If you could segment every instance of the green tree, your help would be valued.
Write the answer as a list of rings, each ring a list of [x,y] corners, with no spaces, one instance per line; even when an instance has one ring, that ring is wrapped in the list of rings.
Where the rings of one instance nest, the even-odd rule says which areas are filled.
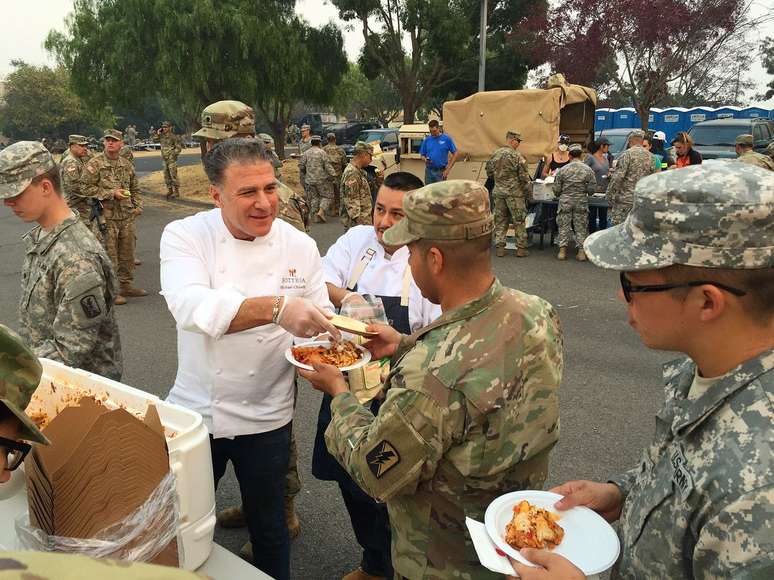
[[[761,48],[763,59],[763,65],[766,70],[767,74],[774,77],[774,37],[768,37],[762,43]],[[772,78],[766,86],[766,91],[763,96],[763,99],[769,99],[774,97],[774,78]]]
[[[337,87],[334,95],[333,108],[335,112],[359,119],[376,119],[384,128],[396,118],[401,111],[402,105],[400,97],[392,88],[384,76],[380,75],[373,79],[368,79],[362,72],[358,64],[350,63],[347,72]]]
[[[68,134],[75,133],[101,135],[103,128],[113,123],[112,116],[107,108],[94,109],[87,107],[79,97],[71,90],[68,73],[62,66],[54,69],[44,66],[33,66],[20,61],[13,61],[14,70],[6,78],[6,92],[0,108],[0,132],[15,140],[48,138],[65,140]]]

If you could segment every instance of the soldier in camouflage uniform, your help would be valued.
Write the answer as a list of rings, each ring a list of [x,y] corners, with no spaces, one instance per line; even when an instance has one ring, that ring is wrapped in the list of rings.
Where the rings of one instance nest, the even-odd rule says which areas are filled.
[[[340,207],[340,190],[342,174],[348,162],[347,156],[343,148],[336,144],[336,134],[331,132],[327,134],[327,143],[323,148],[329,157],[336,173],[334,180],[334,196],[329,215],[339,215]]]
[[[336,176],[336,172],[326,152],[321,148],[321,137],[316,135],[311,138],[312,146],[303,153],[299,162],[300,181],[306,184],[307,198],[310,204],[310,210],[313,220],[318,223],[327,221],[326,215],[330,208],[333,198],[333,180]]]
[[[302,155],[306,151],[312,146],[311,139],[311,127],[307,124],[301,125],[301,137],[298,144],[299,150],[299,155]]]
[[[739,161],[759,167],[770,171],[774,171],[774,160],[767,155],[758,153],[753,150],[753,136],[750,134],[740,134],[736,138],[735,148]]]
[[[574,230],[576,244],[578,249],[576,256],[577,261],[585,261],[586,257],[583,248],[583,244],[588,234],[588,196],[593,194],[596,190],[596,178],[593,170],[581,162],[582,148],[578,143],[569,146],[570,163],[557,171],[552,191],[558,200],[557,224],[559,229],[557,242],[559,247],[558,260],[566,260],[568,247]]]
[[[442,317],[408,337],[386,326],[379,326],[379,337],[367,344],[376,358],[392,355],[391,370],[385,384],[385,399],[376,417],[351,394],[339,369],[315,363],[315,371],[298,371],[319,389],[332,396],[332,420],[325,434],[328,449],[364,491],[387,504],[392,530],[392,561],[397,578],[470,579],[499,578],[480,564],[465,526],[465,516],[481,519],[491,500],[511,490],[540,489],[546,479],[550,452],[558,439],[558,389],[563,369],[562,334],[557,313],[541,298],[503,287],[491,271],[491,233],[494,228],[487,189],[475,182],[456,180],[436,183],[407,194],[403,201],[405,218],[384,233],[384,244],[392,246],[409,245],[411,272],[424,297],[442,306]],[[454,296],[463,277],[467,291],[466,297]]]
[[[531,183],[525,158],[517,151],[522,140],[519,132],[510,129],[506,134],[506,145],[498,148],[486,164],[487,176],[494,179],[493,197],[494,201],[495,238],[496,254],[499,258],[505,256],[506,235],[509,223],[514,223],[517,247],[516,257],[528,257],[527,242],[527,234],[525,225],[526,215],[526,205]]]
[[[373,148],[368,144],[359,141],[354,147],[352,160],[347,165],[342,175],[341,186],[341,206],[340,213],[342,221],[346,228],[358,225],[369,225],[373,223],[373,207],[370,187],[367,176],[363,168],[371,163]]]
[[[622,223],[631,210],[633,203],[635,186],[640,179],[655,172],[654,156],[643,147],[643,143],[645,135],[642,130],[633,130],[629,136],[630,148],[623,152],[617,160],[617,164],[610,179],[606,195],[610,208],[611,221],[613,225]]]
[[[631,579],[774,578],[774,535],[771,528],[774,487],[772,440],[774,377],[774,251],[774,175],[766,170],[735,163],[719,163],[692,166],[654,175],[639,182],[633,212],[622,225],[590,235],[585,245],[590,260],[600,267],[619,271],[631,323],[648,347],[685,353],[690,356],[664,365],[665,403],[656,416],[655,436],[638,466],[603,483],[576,480],[554,490],[567,497],[556,505],[558,509],[587,504],[612,522],[620,517],[621,557],[613,577]],[[517,570],[527,580],[536,576]]]
[[[74,368],[81,368],[112,379],[121,379],[122,361],[119,333],[113,307],[113,300],[117,294],[115,276],[108,256],[87,227],[69,207],[60,193],[60,173],[50,153],[38,142],[21,141],[14,144],[0,152],[0,199],[26,222],[35,221],[40,225],[25,235],[26,255],[22,270],[22,289],[19,307],[22,335],[37,356],[59,361]]]
[[[104,235],[104,244],[116,270],[120,286],[119,293],[115,298],[115,304],[120,305],[126,304],[126,297],[147,297],[147,291],[133,286],[135,263],[135,220],[142,212],[142,201],[140,196],[133,164],[119,155],[123,143],[120,131],[109,129],[104,134],[104,151],[97,155],[86,164],[83,174],[84,194],[100,202],[107,229]]]
[[[769,156],[773,161],[774,159],[774,141],[767,146],[767,147],[765,151],[765,154]]]
[[[162,124],[159,140],[161,147],[161,154],[164,166],[164,177],[167,190],[166,198],[171,199],[179,196],[179,186],[177,160],[179,155],[183,148],[182,140],[180,136],[174,133],[172,125],[169,121],[164,121]]]
[[[85,136],[74,134],[68,137],[69,149],[61,159],[60,166],[63,194],[68,204],[79,216],[86,225],[90,227],[90,219],[91,211],[90,198],[84,196],[82,189],[82,174],[85,163],[89,160],[90,155],[87,146],[88,140]]]
[[[272,136],[266,133],[260,133],[258,137],[264,144],[271,155],[275,176],[278,180],[281,179],[281,169],[283,165],[282,161],[279,158],[274,149],[275,144],[274,139]]]
[[[237,101],[226,100],[217,102],[208,106],[202,111],[201,118],[202,128],[192,135],[205,141],[205,147],[208,152],[217,142],[230,138],[239,137],[255,137],[255,116],[252,108],[241,102]],[[308,223],[309,209],[305,198],[285,185],[280,183],[278,190],[278,217],[289,223],[301,231],[306,232]]]

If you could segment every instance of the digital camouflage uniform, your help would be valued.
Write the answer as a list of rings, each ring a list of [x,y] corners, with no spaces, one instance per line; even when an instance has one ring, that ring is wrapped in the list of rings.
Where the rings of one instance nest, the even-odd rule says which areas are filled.
[[[743,153],[738,157],[738,161],[762,168],[770,171],[774,171],[774,159],[773,159],[767,155],[761,154],[751,150]]]
[[[25,235],[26,252],[21,274],[22,285],[19,306],[21,335],[37,356],[47,358],[118,380],[122,372],[121,345],[112,303],[116,292],[114,273],[105,251],[76,214],[72,215],[47,232],[38,226]],[[18,142],[0,152],[0,198],[14,197],[25,190],[33,178],[56,166],[50,154],[38,142]]]
[[[256,137],[261,140],[269,151],[271,155],[275,178],[281,179],[281,171],[283,164],[274,150],[274,140],[272,136],[266,133],[261,133]]]
[[[308,136],[304,139],[299,140],[299,144],[298,145],[299,149],[299,153],[301,156],[305,152],[312,147],[311,140],[311,136],[312,135]]]
[[[558,247],[568,247],[574,231],[576,245],[579,249],[583,247],[583,243],[588,235],[588,196],[594,193],[597,187],[594,171],[579,159],[574,159],[567,165],[559,169],[556,173],[552,191],[558,200],[557,224],[559,229],[557,241]]]
[[[306,184],[307,199],[309,203],[311,215],[315,216],[320,212],[328,213],[333,200],[333,180],[336,176],[336,172],[326,152],[319,146],[313,146],[302,154],[299,163],[300,180]]]
[[[343,148],[335,143],[328,143],[323,148],[329,157],[336,173],[334,180],[334,199],[331,211],[332,215],[338,215],[340,203],[340,189],[343,172],[348,163],[348,160]]]
[[[617,164],[610,178],[606,195],[610,208],[611,221],[613,225],[622,223],[631,210],[633,204],[635,187],[639,180],[655,172],[655,167],[653,155],[641,146],[633,146],[622,153],[618,159]]]
[[[404,339],[392,359],[390,374],[385,384],[386,398],[375,418],[349,391],[332,400],[332,421],[325,434],[328,449],[366,493],[387,503],[392,531],[392,560],[396,575],[410,579],[501,579],[480,564],[465,526],[465,517],[482,519],[487,505],[500,494],[521,489],[541,489],[547,475],[549,454],[559,435],[558,388],[562,372],[562,333],[556,311],[541,298],[504,287],[495,279],[488,291],[476,299],[445,313],[435,322]],[[461,240],[491,235],[492,221],[487,190],[473,181],[438,182],[405,195],[403,206],[406,217],[383,235],[385,244],[397,246],[419,239],[426,233],[434,239]]]
[[[178,171],[177,160],[179,155],[183,148],[182,140],[180,136],[173,133],[171,126],[167,124],[170,128],[169,132],[162,132],[159,136],[159,142],[161,146],[161,154],[164,165],[164,178],[167,189],[170,193],[179,194],[179,189]]]
[[[60,163],[60,170],[62,182],[62,192],[68,204],[79,216],[85,224],[90,225],[91,205],[88,197],[84,196],[82,189],[82,174],[85,163],[90,159],[90,155],[86,155],[82,157],[78,157],[71,153],[69,150],[62,157]],[[88,141],[85,137],[78,135],[69,135],[69,144],[87,145]]]
[[[357,167],[350,161],[343,172],[341,183],[341,208],[340,212],[344,225],[348,228],[357,225],[371,225],[373,221],[373,208],[370,188],[365,171]]]
[[[611,480],[620,487],[625,499],[620,524],[621,556],[615,576],[622,578],[695,579],[774,578],[774,535],[771,528],[774,478],[771,430],[774,419],[771,402],[774,391],[774,351],[768,350],[727,373],[696,398],[687,397],[697,368],[690,358],[664,365],[665,403],[657,414],[655,435],[639,466]],[[701,268],[753,269],[774,267],[774,175],[762,169],[734,163],[718,163],[693,166],[650,176],[637,184],[635,208],[622,225],[593,234],[585,243],[586,253],[595,264],[605,268],[628,271],[661,269],[676,263]]]
[[[774,141],[767,146],[765,153],[768,156],[773,160],[774,160]]]
[[[135,239],[135,218],[142,209],[142,201],[140,196],[133,164],[121,156],[114,160],[109,159],[104,153],[100,153],[86,164],[83,172],[84,190],[86,195],[101,201],[107,230],[104,236],[104,244],[116,270],[119,282],[122,287],[131,285],[134,279]],[[127,199],[118,200],[113,197],[115,189],[129,190],[131,194]]]
[[[504,248],[506,244],[506,236],[509,223],[514,223],[516,242],[518,249],[527,249],[527,234],[525,224],[527,210],[526,206],[531,182],[525,158],[515,149],[508,144],[497,149],[486,164],[486,170],[487,176],[494,179],[493,199],[495,205],[494,209],[495,247]]]

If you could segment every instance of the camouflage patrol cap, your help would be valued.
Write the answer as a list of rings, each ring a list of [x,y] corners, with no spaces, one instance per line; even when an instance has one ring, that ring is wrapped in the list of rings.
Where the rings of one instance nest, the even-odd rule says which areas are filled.
[[[274,138],[270,135],[266,133],[259,133],[257,137],[266,144],[274,144]]]
[[[644,139],[646,135],[644,131],[640,129],[633,129],[629,134],[629,138],[642,139]]]
[[[103,138],[108,139],[114,139],[119,141],[123,141],[123,135],[121,131],[114,129],[106,129],[103,134]]]
[[[255,135],[255,115],[253,109],[242,102],[230,100],[224,100],[209,105],[202,111],[201,118],[202,128],[193,134],[194,137],[200,137],[206,139],[222,140],[230,138],[236,135]]]
[[[709,268],[749,269],[774,267],[774,173],[748,164],[725,162],[712,162],[672,171],[657,173],[642,179],[636,185],[633,210],[622,224],[594,233],[585,241],[584,248],[589,259],[599,267],[622,271],[653,270],[676,264]]]
[[[373,146],[367,143],[359,141],[353,146],[353,156],[363,153],[368,153],[369,155],[373,155]]]
[[[21,437],[26,440],[49,445],[49,440],[45,437],[24,411],[38,386],[42,375],[42,367],[37,358],[18,335],[5,326],[0,324],[0,403],[4,404],[19,420],[22,424]]]
[[[741,134],[736,137],[735,143],[742,146],[751,147],[753,146],[753,136],[750,134]]]
[[[326,137],[328,140],[337,138],[336,137],[336,134],[332,132],[328,132],[326,136]]]
[[[568,151],[571,152],[582,153],[582,147],[579,143],[574,143],[569,146],[569,147]]]
[[[769,155],[773,160],[774,158],[774,141],[767,146],[767,147],[765,151],[765,154]]]
[[[303,131],[304,130],[310,131],[311,129],[310,125],[306,124],[303,124],[300,129]]]
[[[513,139],[515,139],[521,142],[522,138],[521,133],[517,131],[512,129],[507,131],[506,136],[506,140],[509,141]]]
[[[162,122],[161,126],[162,128],[166,127],[170,127],[172,126],[170,122],[165,120],[165,121]]]
[[[465,180],[454,180],[434,183],[408,193],[404,197],[402,202],[405,218],[384,232],[384,244],[392,246],[404,245],[422,239],[441,241],[468,240],[490,235],[493,230],[493,216],[490,210],[488,190],[479,183]]]
[[[72,134],[68,136],[68,145],[76,144],[79,145],[86,145],[90,142],[85,136],[76,134]]]
[[[313,143],[318,142],[316,143],[321,143],[322,138],[318,135],[312,135],[310,138],[311,142]]]
[[[51,154],[42,143],[35,141],[19,141],[0,151],[0,199],[11,198],[21,194],[29,186],[33,179],[57,166]]]

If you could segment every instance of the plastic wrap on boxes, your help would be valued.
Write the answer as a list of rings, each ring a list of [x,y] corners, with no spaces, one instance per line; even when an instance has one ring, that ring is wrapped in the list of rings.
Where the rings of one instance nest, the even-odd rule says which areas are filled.
[[[173,549],[176,557],[178,548],[175,539],[178,532],[178,512],[176,502],[176,483],[174,474],[170,472],[166,475],[144,503],[127,517],[102,530],[92,538],[74,538],[47,534],[41,529],[31,525],[27,514],[16,519],[16,530],[21,548],[47,552],[72,553],[98,558],[105,558],[138,562],[148,562],[157,558],[164,550]]]

